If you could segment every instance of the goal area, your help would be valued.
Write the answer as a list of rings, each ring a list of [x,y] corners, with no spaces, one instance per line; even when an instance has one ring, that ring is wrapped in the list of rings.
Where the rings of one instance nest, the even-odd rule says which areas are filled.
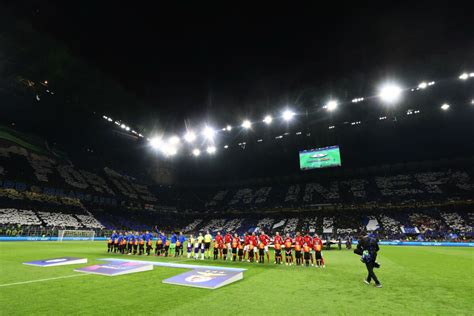
[[[79,240],[83,241],[85,240],[89,240],[93,241],[95,236],[95,231],[93,230],[59,230],[58,233],[58,237],[57,241],[61,242],[67,240]]]

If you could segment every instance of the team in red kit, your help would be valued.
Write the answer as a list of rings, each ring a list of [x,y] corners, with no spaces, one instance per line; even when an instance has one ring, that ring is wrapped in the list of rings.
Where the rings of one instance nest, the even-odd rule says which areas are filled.
[[[210,259],[212,250],[214,260],[225,260],[265,263],[284,264],[288,265],[326,267],[322,253],[323,242],[316,233],[313,237],[308,234],[303,236],[297,231],[293,239],[288,232],[283,239],[277,231],[272,238],[262,230],[258,233],[246,233],[241,237],[236,233],[232,234],[228,231],[224,236],[219,232],[213,237],[208,230],[204,236],[200,232],[197,237],[191,234],[187,240],[183,234],[173,234],[169,240],[161,231],[156,238],[155,255],[161,255],[168,256],[170,249],[174,249],[174,256],[178,257],[184,255],[183,247],[186,241],[186,250],[188,259],[192,257],[196,260]],[[108,252],[117,252],[124,254],[128,242],[128,255],[135,254],[141,255],[145,253],[145,243],[146,245],[146,254],[150,255],[153,245],[153,235],[148,232],[141,235],[128,235],[124,237],[120,234],[114,233],[107,242]],[[270,245],[274,247],[274,257],[271,261],[269,249]]]
[[[257,233],[245,233],[242,239],[236,232],[233,236],[229,231],[223,236],[219,231],[215,236],[212,244],[213,246],[214,260],[220,259],[223,260],[241,261],[264,263],[269,263],[272,261],[270,257],[269,246],[273,243],[274,251],[273,264],[299,265],[312,266],[325,268],[325,262],[322,254],[323,242],[316,233],[313,237],[308,234],[302,236],[298,231],[293,239],[288,233],[283,238],[277,231],[272,238],[263,231]]]

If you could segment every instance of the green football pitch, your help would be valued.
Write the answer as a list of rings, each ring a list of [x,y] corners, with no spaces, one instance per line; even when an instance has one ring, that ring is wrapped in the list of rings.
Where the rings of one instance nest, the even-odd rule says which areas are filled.
[[[163,284],[162,280],[186,271],[178,268],[156,267],[151,271],[130,275],[111,277],[72,272],[75,268],[103,262],[96,259],[115,256],[106,253],[105,242],[1,242],[0,247],[0,305],[2,315],[53,315],[76,314],[107,315],[119,314],[202,315],[304,315],[327,314],[378,315],[382,314],[421,315],[472,315],[474,311],[474,249],[464,248],[386,246],[381,248],[378,260],[382,266],[376,272],[383,285],[381,289],[362,283],[366,274],[365,267],[351,251],[333,250],[323,252],[328,266],[324,269],[267,264],[234,263],[209,260],[197,261],[184,258],[140,257],[140,260],[155,260],[184,263],[246,268],[244,279],[216,290],[211,290]],[[59,257],[70,256],[89,258],[88,264],[44,268],[25,265],[21,262]],[[137,259],[137,257],[114,255],[121,258]]]

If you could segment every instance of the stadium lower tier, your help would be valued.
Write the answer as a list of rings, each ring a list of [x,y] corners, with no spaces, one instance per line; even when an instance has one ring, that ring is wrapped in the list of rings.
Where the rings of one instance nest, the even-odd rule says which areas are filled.
[[[445,241],[473,241],[474,212],[472,208],[408,208],[393,210],[375,210],[339,211],[284,213],[276,215],[255,214],[251,216],[236,215],[232,216],[217,215],[191,216],[177,213],[173,215],[150,211],[138,211],[132,212],[118,208],[114,211],[94,210],[67,211],[23,209],[9,208],[0,210],[0,236],[42,236],[57,237],[59,230],[94,230],[97,237],[110,236],[112,230],[129,231],[162,231],[168,233],[181,232],[185,234],[209,231],[213,234],[219,231],[237,233],[241,235],[246,232],[258,232],[262,230],[269,234],[278,233],[282,234],[299,232],[312,234],[316,233],[334,239],[356,237],[362,232],[376,232],[379,238],[390,240]]]

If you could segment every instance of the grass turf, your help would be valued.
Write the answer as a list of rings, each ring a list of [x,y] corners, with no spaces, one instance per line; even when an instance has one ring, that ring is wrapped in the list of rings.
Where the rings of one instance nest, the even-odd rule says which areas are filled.
[[[195,262],[184,258],[163,258],[114,255],[121,258],[127,258],[247,268],[243,280],[216,290],[210,290],[163,284],[162,280],[186,271],[182,269],[155,266],[153,271],[114,277],[81,274],[72,271],[76,268],[102,262],[95,259],[115,256],[106,253],[105,242],[1,242],[0,247],[0,303],[2,315],[108,314],[217,315],[262,315],[293,314],[297,315],[328,314],[419,314],[472,315],[474,310],[474,249],[441,247],[408,247],[390,246],[382,247],[378,259],[382,266],[376,272],[383,285],[381,289],[366,285],[362,281],[366,274],[365,267],[351,251],[324,251],[327,268],[323,269],[267,264],[234,263],[209,260]],[[59,257],[64,256],[87,257],[88,264],[44,268],[25,265],[21,262]],[[74,275],[82,276],[31,283],[8,285],[12,283]]]

